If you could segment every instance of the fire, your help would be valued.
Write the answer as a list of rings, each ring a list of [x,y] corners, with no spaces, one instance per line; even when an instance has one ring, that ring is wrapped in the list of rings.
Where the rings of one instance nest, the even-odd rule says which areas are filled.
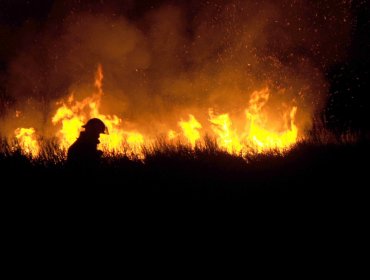
[[[279,128],[272,128],[271,123],[264,111],[271,95],[270,89],[266,88],[254,91],[246,102],[245,115],[241,116],[236,120],[232,120],[231,115],[227,112],[217,115],[211,107],[208,111],[208,123],[202,125],[193,114],[188,114],[188,121],[182,119],[177,122],[182,131],[169,130],[167,140],[181,139],[186,140],[192,148],[202,144],[201,140],[204,135],[208,134],[216,140],[219,147],[230,153],[235,153],[244,155],[250,151],[265,152],[273,148],[283,152],[297,142],[298,128],[295,122],[296,114],[298,109],[295,105],[285,110],[282,119],[273,119],[274,123],[281,123]],[[100,64],[95,75],[94,90],[91,95],[81,100],[76,100],[73,92],[64,100],[57,103],[58,107],[50,122],[58,128],[56,136],[62,149],[67,149],[78,138],[83,125],[91,118],[100,118],[106,125],[110,134],[100,134],[100,147],[104,152],[127,153],[143,157],[142,147],[152,142],[152,137],[142,134],[136,130],[128,131],[123,128],[123,120],[116,115],[107,115],[100,112],[101,99],[104,95],[103,88],[103,70]],[[25,152],[37,156],[40,150],[36,137],[34,128],[18,128],[15,133],[20,145]],[[235,121],[245,123],[244,129],[239,131],[232,125]]]
[[[144,144],[144,136],[141,134],[137,132],[125,132],[126,138],[126,142],[129,149],[128,148],[128,152],[130,152],[134,154],[134,155],[138,155],[139,157],[143,157],[142,151],[142,147]]]
[[[15,131],[15,136],[18,142],[20,147],[26,154],[30,154],[34,157],[38,156],[40,149],[38,142],[36,138],[35,129],[31,127],[32,128],[17,128]]]
[[[168,140],[172,141],[173,140],[177,138],[178,136],[178,135],[174,130],[170,130],[167,134]]]
[[[273,149],[283,151],[287,149],[297,142],[298,134],[298,129],[295,123],[295,118],[297,110],[297,106],[292,106],[292,108],[285,113],[285,117],[281,120],[277,120],[283,125],[284,130],[274,130],[269,125],[269,121],[264,114],[263,110],[269,100],[270,94],[269,87],[258,91],[254,91],[245,110],[245,121],[246,125],[244,131],[238,131],[233,127],[233,123],[229,114],[227,113],[217,115],[211,107],[209,110],[209,119],[211,134],[216,140],[219,147],[230,153],[245,154],[251,151],[256,151],[261,153]],[[201,138],[200,129],[204,127],[193,115],[189,114],[189,120],[185,121],[181,120],[178,124],[182,130],[182,135],[187,140],[190,145],[194,148]],[[172,140],[180,136],[181,134],[171,130],[168,133],[168,139]]]
[[[51,120],[54,125],[61,123],[62,127],[57,134],[59,141],[61,147],[66,149],[77,139],[80,129],[84,123],[84,117],[77,114],[79,106],[79,104],[72,105],[73,101],[73,95],[71,95],[68,101],[70,103],[71,107],[68,106],[68,104],[64,104],[60,107],[58,109],[56,113]]]
[[[298,134],[298,129],[295,123],[295,118],[297,110],[297,106],[292,106],[291,110],[287,113],[288,117],[285,121],[283,131],[277,131],[269,128],[269,123],[266,119],[262,111],[262,110],[269,100],[270,91],[267,87],[259,91],[254,91],[251,96],[247,109],[245,109],[246,115],[246,130],[240,133],[232,128],[232,122],[228,114],[215,115],[212,109],[209,110],[210,121],[212,125],[212,130],[216,136],[217,142],[220,147],[226,150],[230,153],[242,153],[244,154],[251,150],[262,153],[272,149],[276,149],[282,151],[290,147],[297,142]]]
[[[239,153],[243,148],[242,143],[241,145],[239,137],[236,132],[237,131],[232,130],[232,123],[228,114],[214,115],[213,110],[210,108],[209,113],[213,131],[217,136],[217,142],[220,147],[226,149],[230,153],[236,152]]]
[[[269,131],[258,124],[258,119],[248,113],[247,112],[247,117],[251,122],[249,135],[248,137],[250,142],[251,142],[256,146],[258,151],[262,152],[266,150],[273,149],[283,150],[289,147],[294,144],[297,140],[298,130],[294,122],[295,115],[298,107],[293,107],[290,113],[291,127],[292,128],[280,133],[271,131]]]
[[[253,92],[253,93],[249,102],[249,106],[246,110],[246,116],[249,123],[249,130],[247,140],[259,153],[267,150],[274,149],[283,150],[291,146],[297,142],[298,133],[298,129],[295,123],[295,118],[298,107],[294,106],[290,109],[288,124],[285,123],[285,130],[280,132],[267,129],[268,125],[266,120],[264,120],[261,111],[268,101],[270,93],[268,87],[262,90]]]
[[[195,146],[197,141],[201,138],[200,133],[198,130],[202,128],[202,125],[198,122],[194,116],[190,114],[189,117],[189,121],[185,121],[181,120],[178,124],[181,128],[183,132],[183,134],[194,149]]]
[[[102,85],[103,87],[103,73],[102,66],[99,65],[96,75],[94,84],[95,88],[95,92],[91,96],[79,101],[75,100],[73,94],[69,96],[67,102],[61,102],[61,106],[57,110],[52,119],[52,124],[57,125],[61,124],[61,128],[57,134],[61,147],[67,149],[78,137],[82,126],[91,118],[99,118],[104,122],[108,129],[110,135],[100,135],[100,148],[107,152],[121,152],[129,150],[131,152],[139,153],[139,148],[144,142],[144,138],[140,133],[133,131],[124,131],[121,126],[122,122],[122,119],[115,115],[105,115],[100,112],[101,99],[104,95]],[[123,146],[128,145],[128,147]]]

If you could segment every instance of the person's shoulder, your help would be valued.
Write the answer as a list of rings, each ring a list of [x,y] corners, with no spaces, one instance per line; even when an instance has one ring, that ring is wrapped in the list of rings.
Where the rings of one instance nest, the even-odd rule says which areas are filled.
[[[71,144],[68,149],[69,150],[73,150],[77,145],[77,140]]]

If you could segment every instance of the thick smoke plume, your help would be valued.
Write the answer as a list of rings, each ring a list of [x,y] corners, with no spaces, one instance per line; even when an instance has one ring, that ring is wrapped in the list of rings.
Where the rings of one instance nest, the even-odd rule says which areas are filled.
[[[208,118],[208,109],[213,108],[216,113],[228,113],[232,116],[244,117],[244,110],[253,91],[269,87],[272,93],[268,105],[268,114],[280,114],[292,106],[298,106],[297,121],[300,128],[309,128],[313,114],[322,108],[328,91],[325,73],[329,66],[343,58],[348,42],[351,18],[349,12],[350,1],[231,1],[144,1],[101,1],[97,3],[90,1],[55,1],[48,16],[41,22],[24,22],[17,32],[17,49],[8,64],[5,82],[6,91],[15,101],[2,123],[2,130],[7,131],[19,126],[33,126],[46,134],[51,126],[50,119],[55,110],[55,102],[75,91],[76,98],[86,97],[92,91],[94,75],[98,65],[102,65],[104,72],[103,84],[105,95],[102,102],[102,113],[119,115],[127,124],[145,133],[153,134],[175,128],[181,118],[186,119],[189,113],[196,115],[201,122]],[[21,112],[18,118],[14,118],[16,109]],[[244,124],[235,122],[240,127]]]

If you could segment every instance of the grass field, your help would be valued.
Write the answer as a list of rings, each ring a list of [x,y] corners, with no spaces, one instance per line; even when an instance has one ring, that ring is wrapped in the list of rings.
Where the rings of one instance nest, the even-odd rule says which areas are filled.
[[[12,148],[6,140],[1,140],[0,166],[4,180],[3,188],[41,189],[54,190],[72,190],[77,191],[99,189],[105,192],[119,192],[125,196],[146,199],[243,199],[257,195],[273,199],[295,196],[319,198],[352,195],[366,191],[369,166],[370,145],[368,141],[353,140],[348,137],[333,141],[322,137],[311,137],[311,139],[299,143],[285,153],[274,151],[262,154],[232,155],[218,148],[214,141],[206,139],[204,146],[193,149],[185,145],[160,142],[153,146],[144,148],[145,159],[140,159],[131,155],[105,154],[100,166],[94,169],[72,169],[67,167],[65,161],[65,152],[59,150],[56,144],[45,140],[40,156],[36,158],[23,154],[20,149]]]

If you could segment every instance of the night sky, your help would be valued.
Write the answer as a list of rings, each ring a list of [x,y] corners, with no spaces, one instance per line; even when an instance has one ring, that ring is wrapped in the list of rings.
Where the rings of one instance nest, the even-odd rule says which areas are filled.
[[[328,18],[334,22],[348,21],[349,35],[349,41],[332,41],[332,51],[337,54],[330,58],[330,63],[326,61],[327,53],[323,51],[311,54],[312,61],[321,67],[329,84],[329,96],[324,110],[318,114],[317,118],[323,121],[328,128],[339,134],[349,131],[358,132],[366,134],[370,131],[369,117],[370,107],[369,63],[370,41],[369,1],[334,1],[318,1],[317,12],[323,20],[312,20],[312,31],[323,26]],[[24,52],[30,42],[37,44],[32,38],[37,38],[38,34],[46,29],[53,28],[53,33],[57,36],[65,16],[82,12],[107,15],[113,18],[122,16],[137,23],[145,14],[166,4],[179,6],[186,11],[186,15],[191,22],[197,17],[199,9],[204,9],[204,5],[222,5],[231,1],[177,1],[163,0],[137,1],[133,0],[125,1],[104,0],[96,1],[76,1],[44,0],[25,1],[19,0],[0,0],[0,114],[4,115],[6,111],[14,101],[7,87],[7,80],[11,63],[18,56],[20,52]],[[349,7],[348,13],[340,13],[337,2],[342,2]],[[292,1],[282,1],[287,7],[298,2],[302,3],[306,1]],[[332,35],[330,30],[335,33],[336,27],[333,23],[328,30],[328,39]],[[189,37],[192,33],[192,28],[188,26]],[[269,1],[251,1],[257,4]]]

